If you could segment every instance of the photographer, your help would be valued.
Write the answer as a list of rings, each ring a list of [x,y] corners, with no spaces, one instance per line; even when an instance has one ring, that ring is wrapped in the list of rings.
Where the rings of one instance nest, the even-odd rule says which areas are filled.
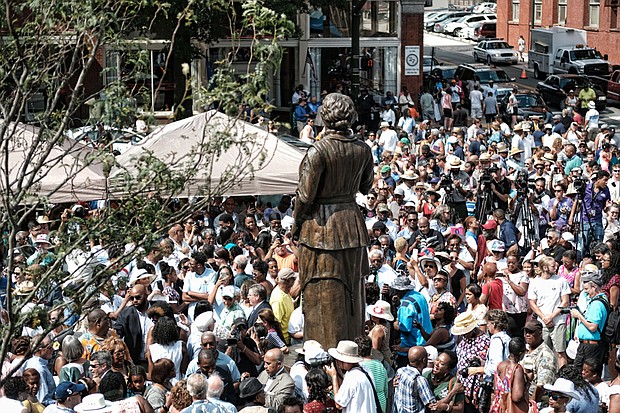
[[[603,241],[604,231],[602,220],[603,216],[603,211],[606,207],[611,197],[607,184],[610,174],[606,171],[600,171],[592,177],[592,182],[586,186],[582,204],[581,220],[583,224],[583,228],[582,235],[579,240],[579,249],[582,251],[589,249],[590,243],[594,240]]]
[[[579,339],[579,344],[575,358],[574,365],[581,370],[584,360],[592,357],[600,362],[607,362],[604,354],[605,350],[601,344],[601,331],[608,316],[608,311],[609,305],[606,297],[601,288],[603,284],[603,279],[599,271],[582,277],[584,291],[587,293],[589,301],[584,314],[577,307],[570,310],[571,317],[579,321],[576,331],[577,338]]]
[[[491,181],[482,176],[480,182],[478,193],[481,193],[486,191],[490,191],[493,209],[499,208],[507,211],[509,195],[511,190],[511,182],[507,179],[505,177],[500,169],[496,165],[492,165],[487,171],[491,176]]]
[[[257,377],[258,373],[257,368],[262,361],[257,344],[250,336],[245,318],[237,318],[234,321],[227,344],[226,355],[233,359],[238,368],[242,378],[249,377]]]
[[[449,164],[451,174],[443,176],[438,187],[444,188],[447,194],[451,194],[451,197],[448,201],[448,205],[453,209],[456,216],[463,220],[468,216],[466,204],[466,200],[470,193],[470,178],[468,174],[460,169],[462,165],[462,161],[455,157]],[[438,190],[437,186],[435,189]]]

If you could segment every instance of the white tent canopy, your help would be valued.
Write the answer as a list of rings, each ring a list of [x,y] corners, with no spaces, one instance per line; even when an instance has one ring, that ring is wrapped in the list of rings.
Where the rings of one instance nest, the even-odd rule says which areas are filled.
[[[171,170],[178,172],[189,169],[197,172],[186,180],[183,192],[175,195],[181,197],[187,197],[203,195],[225,195],[236,196],[269,195],[295,192],[298,182],[298,169],[304,154],[298,149],[281,141],[274,135],[254,125],[225,115],[216,111],[211,111],[166,125],[132,147],[116,158],[120,167],[112,170],[111,179],[118,189],[119,182],[124,183],[123,177],[126,171],[135,179],[139,172],[136,166],[137,160],[147,154],[169,166]],[[227,147],[217,151],[225,141],[233,143]],[[122,191],[114,190],[115,195],[123,197]]]
[[[41,197],[53,203],[85,201],[105,198],[106,191],[103,164],[94,158],[93,150],[68,138],[57,144],[46,141],[46,136],[39,136],[40,130],[35,126],[18,123],[9,123],[2,144],[2,160],[0,164],[0,187],[5,195],[14,196],[23,190],[28,194],[21,199],[20,203],[38,202]]]

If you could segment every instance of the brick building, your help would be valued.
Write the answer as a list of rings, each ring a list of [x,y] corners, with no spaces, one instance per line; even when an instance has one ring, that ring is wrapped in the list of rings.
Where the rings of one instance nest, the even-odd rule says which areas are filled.
[[[528,49],[530,44],[529,37],[529,32],[531,21],[538,27],[558,25],[588,30],[588,45],[597,48],[603,55],[608,54],[610,64],[620,64],[620,49],[617,45],[620,41],[619,0],[509,0],[498,2],[497,13],[498,17],[497,36],[505,39],[511,44],[516,46],[519,35],[523,35]]]

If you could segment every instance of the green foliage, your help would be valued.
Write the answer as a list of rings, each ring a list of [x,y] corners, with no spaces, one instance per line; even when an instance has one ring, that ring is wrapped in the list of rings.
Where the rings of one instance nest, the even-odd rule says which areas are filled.
[[[280,65],[282,50],[277,42],[294,34],[294,24],[286,17],[289,11],[275,11],[266,7],[269,1],[195,0],[166,2],[157,0],[80,1],[58,0],[27,0],[0,3],[0,29],[6,34],[0,38],[0,156],[0,231],[6,235],[7,274],[15,269],[15,236],[36,215],[51,214],[53,220],[54,259],[28,267],[28,277],[35,283],[35,291],[17,298],[8,287],[6,323],[0,326],[0,359],[8,353],[10,338],[21,335],[23,326],[39,324],[48,330],[45,313],[51,308],[67,309],[83,317],[94,299],[119,269],[148,250],[170,227],[208,204],[208,197],[191,203],[177,199],[178,195],[220,195],[242,178],[252,176],[265,160],[259,137],[242,134],[233,126],[241,101],[262,110],[269,107],[265,100],[269,93],[268,78]],[[106,125],[129,126],[151,104],[144,82],[150,74],[148,54],[143,47],[154,33],[166,43],[167,58],[175,57],[175,79],[182,84],[177,90],[179,107],[191,99],[190,74],[182,75],[181,64],[190,62],[196,50],[191,41],[232,38],[237,48],[241,38],[252,40],[251,57],[244,74],[233,69],[231,56],[220,63],[209,88],[201,91],[205,109],[216,106],[233,117],[230,125],[217,125],[224,130],[216,134],[207,126],[187,157],[158,158],[147,151],[125,170],[118,166],[109,145],[90,146],[74,142],[65,133],[77,123],[76,119],[87,107],[86,102],[103,105],[101,120]],[[100,179],[84,182],[80,188],[91,190],[111,206],[82,217],[59,203],[74,198],[72,188],[84,173],[98,174]],[[208,178],[210,169],[225,150],[233,148],[238,151],[238,159],[226,168],[220,182],[212,185]],[[113,254],[110,267],[103,267],[90,252],[94,244]],[[100,69],[102,55],[112,59],[113,50],[123,63],[119,68]],[[47,302],[47,297],[61,292],[70,300]],[[103,88],[95,85],[97,78],[109,79]],[[186,187],[205,182],[189,194]],[[40,110],[33,116],[32,109],[40,103]],[[111,171],[116,171],[115,179],[108,179]],[[25,127],[21,122],[34,123]]]

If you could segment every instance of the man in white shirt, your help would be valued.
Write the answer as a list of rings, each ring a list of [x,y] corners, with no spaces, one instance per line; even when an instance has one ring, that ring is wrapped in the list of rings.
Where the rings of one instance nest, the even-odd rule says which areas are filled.
[[[391,286],[397,276],[397,274],[391,266],[385,264],[385,259],[383,251],[379,249],[372,249],[369,253],[370,269],[371,273],[368,277],[368,282],[376,282],[381,290],[383,289],[384,285]]]
[[[385,121],[380,123],[381,133],[379,140],[379,146],[383,148],[383,151],[389,151],[394,154],[398,141],[398,136],[395,130],[391,129],[389,123]]]
[[[374,395],[375,390],[371,375],[364,371],[359,364],[364,359],[358,356],[358,347],[356,343],[347,340],[339,341],[337,348],[330,348],[328,352],[335,360],[334,366],[324,368],[332,380],[332,386],[336,407],[344,413],[356,413],[360,412],[371,413],[377,413],[377,407]],[[345,375],[340,383],[338,371]]]
[[[558,354],[558,365],[561,367],[567,364],[566,347],[566,315],[561,313],[561,308],[568,308],[569,304],[570,291],[570,287],[565,278],[559,277],[556,273],[558,266],[554,258],[545,256],[540,260],[538,265],[542,272],[540,277],[532,279],[528,292],[528,297],[530,306],[539,319],[543,324],[543,340]]]

